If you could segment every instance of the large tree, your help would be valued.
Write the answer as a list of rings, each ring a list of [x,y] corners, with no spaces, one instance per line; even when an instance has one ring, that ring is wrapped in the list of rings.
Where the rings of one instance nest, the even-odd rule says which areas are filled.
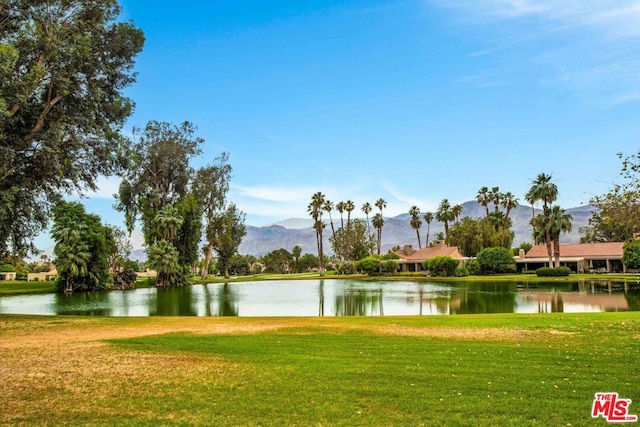
[[[410,225],[416,232],[418,243],[419,248],[421,248],[421,241],[419,231],[422,224],[422,221],[420,217],[420,210],[415,204],[409,209],[410,221]]]
[[[333,251],[343,259],[350,261],[355,261],[363,258],[369,255],[373,250],[376,244],[374,237],[368,233],[366,224],[363,220],[357,219],[353,219],[349,228],[340,227],[330,239]]]
[[[501,247],[510,248],[515,234],[507,227],[496,227],[492,220],[491,214],[489,217],[481,218],[477,218],[465,217],[449,229],[449,244],[452,246],[457,246],[463,255],[469,257],[474,257],[482,250],[489,247]]]
[[[324,266],[323,243],[323,232],[325,225],[322,220],[322,216],[325,200],[325,196],[322,192],[317,192],[312,196],[312,200],[308,206],[308,212],[313,219],[314,223],[313,226],[316,236],[317,248],[319,263],[319,271],[321,276],[325,275]],[[338,203],[344,209],[343,201]]]
[[[453,211],[452,212],[452,207],[448,199],[443,199],[440,204],[435,214],[436,219],[444,224],[445,234],[445,240],[448,245],[449,231],[449,223],[455,219],[455,215]]]
[[[530,189],[525,197],[532,205],[532,210],[534,204],[538,201],[543,202],[543,210],[542,217],[536,217],[532,218],[531,223],[533,227],[533,236],[536,243],[544,242],[547,247],[550,267],[552,263],[553,250],[552,248],[553,240],[549,226],[549,218],[553,202],[557,200],[558,196],[558,190],[556,184],[552,182],[552,174],[540,173],[532,182]]]
[[[116,0],[92,1],[51,0],[46,2],[11,0],[0,3],[0,256],[8,251],[23,252],[32,247],[31,239],[46,226],[52,204],[62,195],[74,190],[96,189],[97,176],[119,174],[124,166],[129,143],[120,130],[133,109],[133,103],[123,92],[135,80],[134,57],[142,50],[144,34],[131,23],[117,21],[120,10]]]
[[[222,268],[225,278],[229,278],[229,267],[231,258],[237,254],[239,245],[246,234],[245,215],[242,211],[237,208],[235,204],[230,204],[226,209],[216,220],[217,224],[215,228],[216,232],[214,238],[217,244],[215,249],[218,255],[218,261]]]

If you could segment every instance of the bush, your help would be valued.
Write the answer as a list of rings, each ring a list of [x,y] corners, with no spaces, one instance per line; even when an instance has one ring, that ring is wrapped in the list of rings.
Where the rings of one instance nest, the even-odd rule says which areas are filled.
[[[399,267],[399,264],[395,261],[391,259],[389,259],[382,264],[382,268],[384,272],[393,274],[397,272]]]
[[[470,274],[471,275],[480,275],[481,273],[481,268],[479,262],[476,260],[469,260],[471,261],[467,262],[465,266],[468,270]]]
[[[114,288],[119,289],[133,289],[136,282],[137,278],[136,272],[131,268],[126,268],[122,271],[114,273],[113,281],[114,283]]]
[[[380,270],[380,260],[376,257],[370,256],[360,260],[355,263],[355,269],[369,275],[370,276],[374,275],[379,274]]]
[[[400,259],[400,256],[395,253],[390,251],[390,252],[381,256],[381,259],[386,260],[395,260]]]
[[[432,276],[445,276],[443,277],[453,276],[457,267],[458,267],[459,263],[458,261],[453,259],[449,256],[437,256],[432,259],[427,260],[423,263],[423,267],[428,270]]]
[[[640,240],[635,240],[625,244],[623,250],[622,263],[628,267],[632,269],[636,269],[640,268]]]
[[[4,265],[0,265],[0,272],[15,272],[15,269],[13,265],[9,264],[2,264]]]
[[[454,272],[455,277],[465,277],[470,275],[470,273],[468,269],[464,266],[460,266],[456,268]]]
[[[478,252],[477,258],[482,274],[510,273],[515,271],[515,264],[510,250],[502,247],[492,247],[490,248],[486,248],[479,253]]]
[[[536,275],[539,277],[550,277],[565,276],[569,276],[571,272],[570,267],[560,267],[555,268],[543,267],[536,269]]]

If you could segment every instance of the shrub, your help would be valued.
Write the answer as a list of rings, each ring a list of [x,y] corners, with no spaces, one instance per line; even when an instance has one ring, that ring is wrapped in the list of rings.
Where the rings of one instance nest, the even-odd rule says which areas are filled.
[[[137,278],[136,272],[131,268],[126,268],[122,271],[115,273],[113,279],[115,289],[130,289],[134,288]]]
[[[464,266],[460,266],[456,268],[454,272],[455,277],[465,277],[470,275],[469,269]]]
[[[468,270],[471,275],[480,275],[481,273],[481,268],[479,262],[476,260],[469,260],[471,261],[467,262],[465,266]]]
[[[2,264],[4,265],[0,265],[0,272],[15,272],[15,269],[13,265],[9,264]]]
[[[381,256],[381,259],[386,260],[393,260],[400,259],[400,256],[395,253],[390,251],[390,252]]]
[[[453,259],[449,256],[437,256],[432,259],[427,260],[423,263],[423,267],[428,270],[432,276],[445,276],[443,277],[453,276],[457,267],[458,267],[459,263],[458,261]]]
[[[515,271],[515,264],[510,250],[502,247],[493,247],[487,248],[478,253],[477,258],[482,274],[491,274],[513,272]]]
[[[389,259],[383,263],[382,266],[383,271],[387,273],[396,273],[398,270],[399,266],[397,262],[391,259]]]
[[[629,268],[636,269],[640,268],[640,240],[635,240],[625,244],[623,249],[623,253],[622,262],[624,264]]]
[[[560,267],[555,268],[543,267],[536,269],[536,275],[539,277],[548,277],[565,276],[569,276],[571,272],[570,267]]]
[[[355,269],[369,275],[370,276],[374,275],[379,274],[380,270],[380,261],[377,257],[371,256],[360,260],[355,263]]]

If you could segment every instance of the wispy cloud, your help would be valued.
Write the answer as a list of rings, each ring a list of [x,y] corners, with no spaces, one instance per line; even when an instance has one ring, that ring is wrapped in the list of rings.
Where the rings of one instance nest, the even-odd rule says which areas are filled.
[[[83,197],[102,199],[113,199],[113,195],[118,193],[119,188],[121,181],[121,177],[109,177],[99,176],[96,182],[97,188],[95,191],[86,191],[81,195],[76,192],[70,194],[70,198],[77,199]]]
[[[586,102],[612,105],[637,101],[640,90],[640,70],[637,59],[640,54],[640,0],[613,2],[609,0],[468,0],[451,1],[444,0],[426,0],[430,4],[452,10],[463,19],[463,24],[467,29],[477,27],[483,29],[479,36],[484,46],[469,56],[476,57],[523,51],[527,53],[519,57],[523,63],[512,68],[512,73],[535,66],[543,76],[540,80],[541,84],[556,85],[561,89],[567,89],[584,98]],[[489,71],[481,71],[461,78],[461,82],[479,86],[493,83]]]

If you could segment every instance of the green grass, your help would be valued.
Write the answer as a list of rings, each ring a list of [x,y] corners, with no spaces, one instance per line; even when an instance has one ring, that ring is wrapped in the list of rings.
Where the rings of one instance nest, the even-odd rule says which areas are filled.
[[[189,413],[195,423],[218,425],[427,425],[524,426],[591,425],[590,412],[594,392],[615,391],[635,402],[632,413],[640,413],[640,340],[637,314],[596,315],[470,316],[432,318],[340,319],[338,323],[355,329],[331,329],[323,325],[298,327],[260,334],[210,335],[172,334],[110,341],[123,349],[164,354],[201,354],[240,364],[243,368],[220,383],[214,378],[204,378],[198,382],[179,385],[179,392],[173,392],[170,405],[173,412]],[[416,336],[376,333],[376,328],[390,325],[397,329],[412,328]],[[149,411],[161,413],[166,402],[154,402],[144,398],[137,402]],[[445,336],[428,336],[430,331],[445,331]]]
[[[56,287],[54,281],[0,281],[0,295],[16,295],[21,294],[44,293],[48,293],[55,292]]]

